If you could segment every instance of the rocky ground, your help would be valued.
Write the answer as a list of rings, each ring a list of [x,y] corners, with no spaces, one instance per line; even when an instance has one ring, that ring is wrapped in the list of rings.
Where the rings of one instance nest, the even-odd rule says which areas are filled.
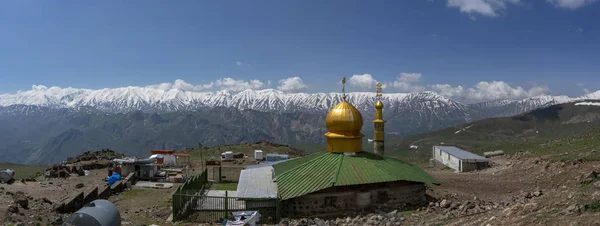
[[[543,158],[526,158],[521,156],[528,154],[517,154],[517,155],[495,158],[493,167],[482,171],[467,173],[455,173],[449,170],[426,168],[429,173],[439,181],[442,185],[429,187],[427,193],[434,198],[433,202],[415,211],[404,212],[372,213],[327,220],[317,219],[284,219],[279,225],[436,225],[600,225],[600,162],[584,162],[578,159],[566,162],[551,162]]]
[[[396,211],[386,212],[378,211],[330,219],[283,219],[279,225],[454,225],[599,225],[600,220],[600,161],[584,162],[579,158],[569,161],[555,162],[543,157],[529,157],[526,153],[493,158],[493,168],[476,172],[460,173],[434,168],[424,168],[442,184],[438,186],[434,185],[429,186],[427,192],[432,198],[431,202],[417,210],[404,212]],[[43,225],[59,222],[62,216],[52,211],[53,205],[66,193],[89,187],[96,183],[104,183],[103,178],[107,176],[105,170],[91,170],[88,176],[72,176],[66,179],[60,178],[51,178],[40,181],[22,183],[18,181],[10,185],[2,184],[0,190],[0,220],[13,219],[33,225],[39,222]],[[172,189],[139,189],[135,188],[110,198],[120,210],[122,217],[139,225],[173,225],[198,225],[198,223],[188,222],[169,223],[164,220],[170,215],[169,200]],[[84,184],[84,188],[77,188],[77,184]]]
[[[54,210],[58,202],[73,192],[82,191],[88,191],[85,189],[92,189],[97,186],[107,184],[103,179],[107,177],[107,171],[105,170],[91,170],[88,176],[80,176],[73,174],[66,178],[46,178],[43,176],[36,178],[36,181],[16,181],[11,184],[0,184],[0,221],[7,225],[20,222],[29,225],[40,225],[59,224],[66,215],[56,213]]]

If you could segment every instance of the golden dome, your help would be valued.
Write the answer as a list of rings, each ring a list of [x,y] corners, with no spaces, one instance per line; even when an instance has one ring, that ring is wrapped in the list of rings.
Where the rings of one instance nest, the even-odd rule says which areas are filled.
[[[362,140],[364,136],[361,132],[363,124],[363,119],[361,113],[353,106],[344,100],[343,101],[332,109],[331,109],[326,118],[326,125],[329,131],[325,136],[327,139],[327,151],[336,153],[357,152],[362,152]]]
[[[352,105],[344,100],[336,106],[327,114],[326,121],[326,125],[330,133],[334,133],[342,135],[351,136],[360,136],[360,132],[362,128],[363,124],[363,118],[361,113]]]
[[[375,105],[375,108],[378,109],[383,109],[384,106],[381,100],[378,100]]]

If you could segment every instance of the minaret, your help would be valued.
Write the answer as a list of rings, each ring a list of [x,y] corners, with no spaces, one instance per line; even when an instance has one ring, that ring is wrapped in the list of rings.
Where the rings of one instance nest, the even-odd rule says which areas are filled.
[[[375,105],[376,111],[376,118],[377,119],[373,120],[374,126],[374,136],[373,140],[374,146],[374,152],[375,154],[384,155],[384,125],[385,121],[383,120],[382,111],[382,110],[384,106],[381,100],[382,92],[382,84],[378,82],[377,87],[377,93],[376,95],[377,101]]]

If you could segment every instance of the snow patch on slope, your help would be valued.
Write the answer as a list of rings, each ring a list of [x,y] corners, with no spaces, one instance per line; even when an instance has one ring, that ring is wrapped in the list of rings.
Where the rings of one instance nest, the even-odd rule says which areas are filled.
[[[600,102],[580,102],[578,103],[574,104],[577,106],[600,106]]]

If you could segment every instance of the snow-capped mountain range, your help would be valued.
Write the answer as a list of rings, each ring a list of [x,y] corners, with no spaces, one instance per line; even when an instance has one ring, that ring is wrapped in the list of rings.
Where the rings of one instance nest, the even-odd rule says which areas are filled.
[[[275,90],[247,90],[239,93],[219,92],[193,92],[174,89],[166,91],[147,87],[131,87],[95,90],[84,89],[35,87],[29,91],[0,95],[0,151],[13,162],[22,163],[54,162],[84,151],[102,148],[110,148],[133,154],[153,148],[170,149],[180,149],[194,146],[199,142],[209,145],[217,145],[264,140],[287,144],[309,144],[322,142],[325,131],[325,113],[342,99],[342,93],[290,94]],[[431,131],[486,118],[513,115],[530,111],[541,107],[585,99],[600,99],[600,92],[592,93],[585,96],[573,98],[565,96],[542,96],[516,100],[502,100],[471,104],[464,104],[433,92],[384,94],[382,98],[385,105],[386,132],[390,134],[407,135]],[[374,118],[375,93],[358,92],[347,94],[347,100],[362,111],[364,119],[363,132],[370,137],[373,126],[369,119]]]
[[[240,109],[250,109],[260,111],[291,112],[298,111],[326,111],[341,100],[343,94],[339,93],[295,93],[291,94],[272,89],[258,90],[248,90],[237,93],[230,93],[225,91],[213,92],[196,92],[173,89],[167,91],[149,87],[128,87],[99,90],[35,86],[32,90],[10,94],[0,94],[0,106],[23,105],[29,105],[56,108],[75,108],[87,106],[92,107],[101,111],[114,113],[141,110],[147,112],[169,112],[195,109],[205,107],[232,107]],[[469,109],[484,110],[503,108],[510,105],[511,113],[521,113],[544,106],[568,102],[583,99],[600,99],[600,91],[581,97],[573,98],[565,96],[543,96],[528,98],[521,100],[501,100],[468,105],[428,91],[417,93],[403,93],[383,94],[382,100],[386,106],[387,111],[396,111],[403,108],[411,108],[428,109],[432,111],[469,111]],[[369,92],[356,92],[347,94],[347,100],[355,105],[359,110],[370,111],[375,101],[375,93]]]

